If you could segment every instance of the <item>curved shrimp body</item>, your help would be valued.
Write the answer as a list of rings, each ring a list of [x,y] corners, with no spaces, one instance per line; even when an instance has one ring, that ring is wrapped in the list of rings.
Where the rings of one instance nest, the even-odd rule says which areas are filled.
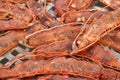
[[[113,11],[107,14],[102,15],[99,19],[92,23],[92,24],[84,26],[86,27],[84,31],[83,29],[83,32],[78,34],[78,35],[74,41],[72,46],[73,52],[71,53],[76,53],[80,51],[82,51],[86,49],[90,46],[95,43],[102,37],[109,32],[120,26],[120,9]]]

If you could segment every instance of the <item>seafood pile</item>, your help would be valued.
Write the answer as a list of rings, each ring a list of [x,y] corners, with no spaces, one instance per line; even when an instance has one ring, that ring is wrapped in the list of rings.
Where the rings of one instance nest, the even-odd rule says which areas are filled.
[[[120,1],[118,0],[61,0],[6,0],[0,0],[0,52],[0,56],[4,56],[7,52],[19,45],[19,41],[23,40],[23,44],[27,47],[33,50],[29,52],[26,52],[19,56],[14,59],[7,64],[0,66],[0,80],[19,80],[23,79],[28,80],[120,80],[120,63],[119,59],[115,56],[114,51],[120,53],[120,27],[119,29],[120,23]],[[46,4],[50,2],[54,3],[54,8],[55,17],[48,12]],[[105,5],[100,9],[94,9],[96,2]],[[110,49],[114,49],[113,53]],[[17,62],[22,59],[22,62]]]

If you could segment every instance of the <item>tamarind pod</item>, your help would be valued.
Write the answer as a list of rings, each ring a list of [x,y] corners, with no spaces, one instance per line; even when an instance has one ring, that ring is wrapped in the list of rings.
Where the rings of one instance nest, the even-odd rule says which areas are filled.
[[[120,39],[120,35],[119,37],[120,33],[118,29],[118,31],[116,30],[114,31],[113,31],[103,37],[99,40],[99,42],[106,46],[107,46],[117,51],[118,52],[120,52],[120,41],[119,43]]]
[[[117,77],[120,77],[120,73],[110,69],[106,69],[106,68],[104,68],[102,69],[102,66],[101,66],[101,69],[102,69],[101,71],[103,72],[101,72],[102,73],[101,76],[99,78],[102,76],[103,78],[109,78],[110,79],[112,77],[112,79],[116,79],[116,75]],[[94,63],[88,61],[88,63],[87,62],[84,63],[84,61],[83,61],[83,65],[82,65],[82,63],[80,63],[81,67],[84,68],[84,71],[87,72],[87,74],[91,74],[93,72],[94,73],[95,70],[95,74],[96,72],[100,72],[98,70],[95,69],[98,69],[97,66],[96,67]],[[58,61],[53,60],[53,63],[52,63],[54,66],[55,64],[58,65],[53,68],[56,68],[56,71],[59,68],[61,69],[61,67],[60,66],[65,66],[65,69],[67,69],[66,67],[67,67],[68,64],[67,63],[63,64],[64,61],[62,62],[63,59]],[[76,68],[80,69],[77,66],[79,63],[75,64],[75,62],[73,60],[71,60],[68,58],[70,60],[70,63],[69,64],[71,64],[74,63],[75,66],[76,66]],[[91,66],[90,63],[92,63],[94,65],[94,70],[93,71],[90,71],[90,73],[89,73],[89,69],[92,70],[93,66],[92,66],[92,68],[89,67]],[[109,75],[110,74],[106,75],[107,72],[111,72],[111,74]],[[87,65],[85,67],[83,67],[83,65]],[[106,73],[104,74],[104,71],[106,71]],[[60,63],[64,65],[60,65]],[[99,68],[100,68],[100,65],[99,65]],[[76,69],[73,67],[73,69]],[[118,80],[119,78],[117,78]],[[77,71],[77,70],[74,70]],[[72,65],[71,66],[72,67]],[[86,69],[88,69],[86,70]],[[98,75],[100,75],[98,74]],[[106,76],[104,77],[104,76]],[[59,58],[60,59],[60,58]],[[73,58],[72,58],[73,59]],[[66,60],[65,61],[66,61]],[[56,63],[55,62],[56,62]],[[59,63],[58,63],[59,62]],[[98,64],[97,65],[98,65]],[[82,70],[82,69],[81,69]],[[100,69],[99,69],[100,70]],[[88,71],[87,70],[88,70]],[[113,74],[113,75],[112,75]],[[111,76],[112,75],[112,76]],[[97,78],[96,79],[97,79]]]
[[[30,9],[28,10],[32,10],[31,11],[34,15],[34,17],[38,16],[37,17],[39,16],[40,18],[45,14],[45,10],[43,5],[42,4],[41,2],[40,4],[38,3],[34,0],[29,0],[26,4],[28,5],[26,6]],[[42,0],[40,0],[40,1],[41,1]]]
[[[96,44],[97,45],[93,45],[95,46],[89,49],[91,50],[84,52],[86,51],[78,53],[76,56],[78,56],[78,55],[83,57],[87,57],[87,58],[100,63],[100,64],[104,64],[103,65],[113,69],[120,70],[120,62],[118,60],[110,50],[105,48],[101,46]],[[51,44],[47,45],[43,45],[38,47],[34,49],[32,54],[41,54],[39,55],[43,56],[44,59],[45,55],[47,59],[47,57],[49,58],[55,56],[62,56],[69,55],[72,50],[71,51],[72,43],[71,45],[72,41],[71,42],[67,40],[63,41],[61,41],[55,42]],[[57,53],[55,52],[59,52]],[[64,55],[63,52],[64,53],[65,53]],[[61,53],[61,54],[58,53]]]
[[[4,55],[4,54],[18,45],[20,40],[23,40],[25,37],[26,36],[36,31],[43,29],[41,25],[38,23],[37,23],[32,26],[25,30],[12,30],[7,34],[0,37],[0,56]]]
[[[45,7],[42,5],[41,5],[34,0],[29,0],[27,3],[28,8],[32,11],[35,16],[39,19],[40,23],[48,27],[48,28],[56,26],[62,24],[62,23],[58,21],[46,11],[46,7]],[[45,5],[46,5],[46,4],[45,3]]]
[[[32,58],[40,60],[45,58],[48,59],[56,57],[66,56],[70,56],[69,55],[71,51],[72,45],[72,41],[74,40],[65,40],[61,41],[56,41],[50,44],[46,45],[42,45],[37,47],[31,52],[24,53],[24,55],[17,57],[11,62],[11,64],[8,65],[11,66],[12,64],[13,63],[17,61],[16,60],[20,59],[24,59],[28,58],[31,59]]]
[[[120,70],[120,63],[117,58],[114,54],[114,52],[113,54],[110,50],[103,47],[97,46],[96,46],[92,49],[91,54],[92,52],[95,56],[96,55],[95,57],[97,61],[98,58],[98,60],[105,66],[118,70]],[[97,56],[98,55],[100,56],[97,58]]]
[[[120,75],[119,72],[113,71],[115,70],[107,69],[103,69],[102,72],[102,74],[105,74],[101,76],[100,79],[103,80],[119,80],[120,79]]]
[[[67,75],[63,75],[55,74],[53,75],[46,75],[35,77],[34,76],[32,77],[23,78],[23,79],[28,80],[94,80],[94,79],[92,79],[84,77],[78,77],[80,76],[76,77]],[[10,78],[8,79],[6,80],[20,80],[22,79],[14,78]],[[98,80],[96,78],[95,80]]]
[[[68,11],[64,13],[61,17],[61,21],[65,23],[75,22],[79,22],[86,23],[87,22],[89,24],[93,22],[96,18],[98,19],[100,17],[104,14],[106,13],[104,12],[99,12],[94,15],[88,20],[89,17],[93,14],[99,10],[81,10],[79,11]]]
[[[6,2],[8,3],[2,2],[0,2],[0,11],[4,13],[2,14],[3,16],[1,20],[0,21],[0,31],[6,30],[17,29],[22,29],[30,27],[28,25],[33,17],[32,16],[32,15],[29,9],[28,9],[24,6],[22,4],[16,3]],[[6,19],[3,19],[4,18]]]
[[[52,43],[48,45],[42,45],[37,47],[31,52],[27,52],[22,55],[17,57],[13,60],[11,61],[9,65],[5,65],[4,67],[9,67],[14,63],[20,59],[27,59],[25,58],[30,59],[32,58],[40,60],[45,58],[48,59],[56,57],[67,56],[71,56],[68,54],[70,54],[72,46],[72,41],[74,40],[64,40],[62,41],[57,41]]]
[[[88,78],[82,77],[75,77],[71,76],[71,77],[68,75],[61,75],[55,74],[57,75],[50,75],[40,76],[36,79],[39,80],[49,80],[47,79],[54,80],[93,80]]]
[[[70,55],[71,47],[69,46],[72,46],[64,41],[59,41],[61,42],[57,41],[59,42],[55,42],[51,44],[47,45],[40,46],[36,48],[31,52],[22,56],[22,59],[25,58],[23,59],[27,58],[31,59],[32,58],[40,60],[45,58],[48,59],[56,57],[67,56],[72,56]],[[113,54],[110,50],[107,49],[102,47],[103,46],[97,45],[96,45],[91,48],[89,49],[91,50],[84,51],[77,54],[74,56],[79,56],[87,58],[93,61],[103,65],[111,69],[120,70],[120,64],[118,60]],[[13,62],[12,61],[10,65],[15,62],[19,59],[19,57],[17,58]],[[60,45],[61,44],[64,43],[66,43],[62,45],[63,47],[61,50]],[[55,43],[58,43],[58,46],[56,47],[57,44]]]
[[[48,60],[52,59],[56,57],[60,57],[71,56],[69,54],[64,52],[62,53],[58,52],[54,52],[50,53],[45,51],[39,50],[38,51],[28,52],[24,53],[23,55],[19,56],[12,60],[9,64],[1,66],[0,67],[1,68],[8,68],[12,66],[13,64],[19,60],[29,59],[38,60],[48,59]]]
[[[86,9],[92,4],[93,0],[89,0],[85,1],[81,0],[72,0],[70,4],[68,6],[72,11],[72,9],[75,10],[73,9],[80,10]]]
[[[49,28],[61,25],[63,24],[59,21],[53,18],[50,14],[47,13],[40,18],[39,19],[41,23]]]
[[[37,80],[49,80],[47,79],[56,80],[67,80],[65,79],[69,80],[69,76],[67,75],[66,74],[64,78],[64,75],[46,75],[44,76],[39,76]]]
[[[120,73],[110,69],[103,68],[99,65],[92,62],[85,61],[81,60],[80,61],[73,58],[67,58],[61,57],[60,59],[60,57],[55,59],[49,60],[29,60],[18,64],[11,68],[7,68],[7,69],[0,68],[0,78],[11,78],[9,77],[14,78],[14,77],[17,78],[21,78],[33,76],[40,74],[61,74],[66,75],[81,76],[87,78],[89,78],[95,80],[100,79],[102,78],[103,80],[108,79],[108,80],[113,79],[119,79],[120,75]],[[29,64],[31,65],[28,65]]]
[[[14,78],[9,78],[6,80],[20,80],[22,79]]]
[[[45,58],[48,59],[56,57],[65,56],[67,56],[68,54],[68,57],[71,51],[72,45],[72,41],[70,40],[65,40],[61,41],[57,41],[47,45],[42,45],[35,48],[32,52],[23,54],[26,55],[22,57],[25,58],[29,57],[32,58],[30,57],[34,58],[31,56],[35,56],[33,57],[40,60]],[[16,58],[18,61],[19,58],[20,57]],[[14,59],[13,63],[15,61]]]
[[[98,63],[97,65],[96,63],[89,61],[82,60],[78,59],[80,60],[73,58],[69,58],[61,57],[53,58],[51,61],[50,59],[48,60],[40,59],[40,60],[36,58],[34,58],[34,56],[32,57],[31,58],[32,59],[21,63],[17,64],[14,66],[10,68],[2,68],[1,66],[0,71],[0,78],[8,78],[10,77],[21,78],[33,76],[40,74],[60,74],[67,75],[80,76],[88,78],[95,80],[96,79],[100,79],[102,78],[104,80],[104,79],[108,79],[109,80],[112,76],[112,79],[116,79],[116,75],[117,76],[119,80],[120,74],[120,73],[113,70],[112,69],[104,68]],[[111,73],[109,74],[111,75],[105,74],[108,72],[113,72]],[[40,57],[41,56],[37,55],[35,56]],[[8,75],[4,74],[6,73],[10,74]],[[105,73],[103,72],[108,71]],[[28,57],[29,59],[30,59],[30,57]],[[31,65],[28,65],[29,64]]]
[[[38,31],[26,37],[24,42],[27,47],[29,47],[33,48],[37,47],[41,45],[46,45],[47,43],[47,45],[56,41],[61,41],[67,39],[74,40],[78,33],[80,32],[81,28],[78,26],[59,26],[61,27],[57,26],[59,27],[54,27],[49,29],[45,29],[41,31]]]
[[[7,0],[8,3],[8,1],[11,2],[18,2],[21,3],[29,1],[27,0]],[[0,0],[1,1],[7,1],[5,0]]]
[[[55,9],[56,15],[60,17],[61,15],[62,17],[62,14],[68,11],[73,10],[83,10],[89,7],[91,4],[93,0],[85,0],[87,1],[83,0],[56,0],[55,5]]]
[[[56,0],[55,5],[55,10],[56,8],[55,12],[58,17],[63,16],[61,15],[68,11],[68,7],[67,6],[71,0]]]
[[[27,28],[24,26],[28,26],[26,25],[25,25],[24,21],[15,19],[14,20],[4,21],[0,21],[0,25],[1,23],[0,27],[1,25],[0,30],[0,31],[5,30],[20,29],[23,29],[24,27]],[[13,24],[11,24],[9,23],[13,23]],[[12,22],[16,22],[14,23]],[[10,25],[12,26],[9,26]]]
[[[107,49],[101,46],[96,44],[96,45],[93,46],[91,50],[91,48],[86,51],[81,52],[76,55],[79,56],[85,57],[99,63],[109,68],[117,70],[120,70],[120,63],[117,58],[118,57],[114,56],[114,52],[113,54],[109,49]]]
[[[44,68],[44,64],[46,64],[45,60],[41,60],[39,62],[37,61],[37,62],[34,62],[35,61],[30,60],[26,62],[26,61],[21,63],[19,63],[19,65],[17,63],[16,68],[14,67],[14,70],[13,69],[4,69],[2,68],[0,69],[1,71],[0,71],[0,78],[24,78],[22,76],[26,76],[27,77],[29,75],[29,76],[31,75],[31,76],[35,76],[36,73],[35,74],[28,74],[29,73],[29,71],[34,73],[34,71],[32,71],[33,69],[32,67],[34,67],[34,70],[35,70],[35,67],[36,67],[36,69],[39,67],[40,69],[39,70],[43,71],[43,68]],[[21,70],[19,69],[19,70],[17,70],[17,67],[21,68]],[[28,65],[28,63],[30,64],[31,63],[31,65],[27,66]],[[40,65],[37,64],[35,63],[39,63]],[[27,74],[24,74],[24,72],[26,73],[27,72]],[[26,66],[26,69],[25,69],[25,66]],[[31,66],[32,64],[33,66]],[[27,67],[29,67],[28,69]],[[6,72],[6,74],[4,72]],[[8,75],[7,73],[9,73]],[[21,77],[19,75],[21,75]],[[15,72],[18,71],[18,72]],[[24,67],[24,69],[23,68]],[[3,75],[5,75],[3,76]],[[34,65],[33,64],[34,64]],[[36,64],[36,65],[35,65]],[[31,67],[31,68],[30,67]],[[29,70],[28,70],[29,69]],[[31,71],[30,70],[31,70]],[[18,72],[19,72],[19,73]],[[17,73],[18,73],[18,74]],[[18,77],[19,76],[19,77]]]
[[[80,33],[78,35],[75,40],[74,39],[73,46],[72,45],[73,52],[71,53],[75,54],[73,53],[77,53],[86,49],[95,43],[101,38],[111,31],[112,31],[120,26],[120,17],[119,13],[120,9],[116,9],[118,10],[115,10],[101,16],[98,20],[96,18],[96,21],[95,21],[91,24],[85,26],[86,28]]]
[[[61,52],[65,53],[64,52],[69,54],[71,52],[72,44],[73,40],[64,40],[62,41],[56,41],[52,43],[47,45],[43,45],[36,47],[33,51],[33,52],[36,51],[36,52],[40,50],[43,51],[50,53],[54,52],[58,52],[63,53]]]
[[[3,66],[8,68],[9,67],[14,63],[20,59],[27,59],[25,58],[30,59],[32,58],[40,60],[45,58],[46,59],[50,59],[56,57],[66,56],[70,56],[71,48],[72,48],[72,44],[73,40],[65,40],[61,41],[56,41],[50,44],[46,45],[42,45],[37,47],[31,52],[27,52],[22,55],[17,57],[13,60],[10,62],[10,64]]]
[[[99,1],[108,6],[112,8],[113,9],[118,9],[120,6],[120,1],[118,0],[99,0]]]
[[[6,69],[0,68],[0,78],[11,78],[9,77],[14,78],[14,77],[17,78],[21,78],[25,77],[34,76],[40,74],[67,74],[75,76],[81,76],[92,79],[98,79],[100,77],[102,68],[98,65],[97,64],[85,61],[79,61],[73,58],[68,58],[60,57],[62,58],[57,58],[50,60],[29,60],[18,64],[11,68]],[[31,65],[28,65],[29,64]]]
[[[62,75],[56,74],[54,75],[45,75],[36,77],[32,76],[34,77],[23,78],[23,79],[28,80],[92,80],[94,79],[90,79],[85,77],[77,77],[66,75]],[[14,78],[10,78],[8,79],[6,80],[20,80],[22,79]],[[96,78],[96,80],[97,80],[97,79]]]

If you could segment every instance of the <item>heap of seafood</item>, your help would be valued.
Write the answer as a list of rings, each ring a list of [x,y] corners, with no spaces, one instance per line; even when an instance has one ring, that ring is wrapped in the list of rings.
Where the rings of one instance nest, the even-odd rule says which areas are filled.
[[[5,80],[3,79],[12,80],[19,80],[23,79],[30,80],[120,80],[120,63],[119,59],[115,55],[115,51],[119,53],[120,51],[120,27],[119,29],[120,23],[120,1],[118,0],[61,0],[22,0],[0,0],[0,52],[0,56],[2,56],[17,46],[21,40],[23,41],[25,46],[34,49],[30,52],[26,52],[12,60],[9,64],[4,65],[0,66],[0,79]],[[47,3],[54,3],[54,8],[55,17],[49,13],[46,8],[47,8]],[[100,9],[93,9],[96,2],[105,5]],[[16,63],[18,60],[22,60],[22,62]],[[112,48],[114,52],[110,50]]]

